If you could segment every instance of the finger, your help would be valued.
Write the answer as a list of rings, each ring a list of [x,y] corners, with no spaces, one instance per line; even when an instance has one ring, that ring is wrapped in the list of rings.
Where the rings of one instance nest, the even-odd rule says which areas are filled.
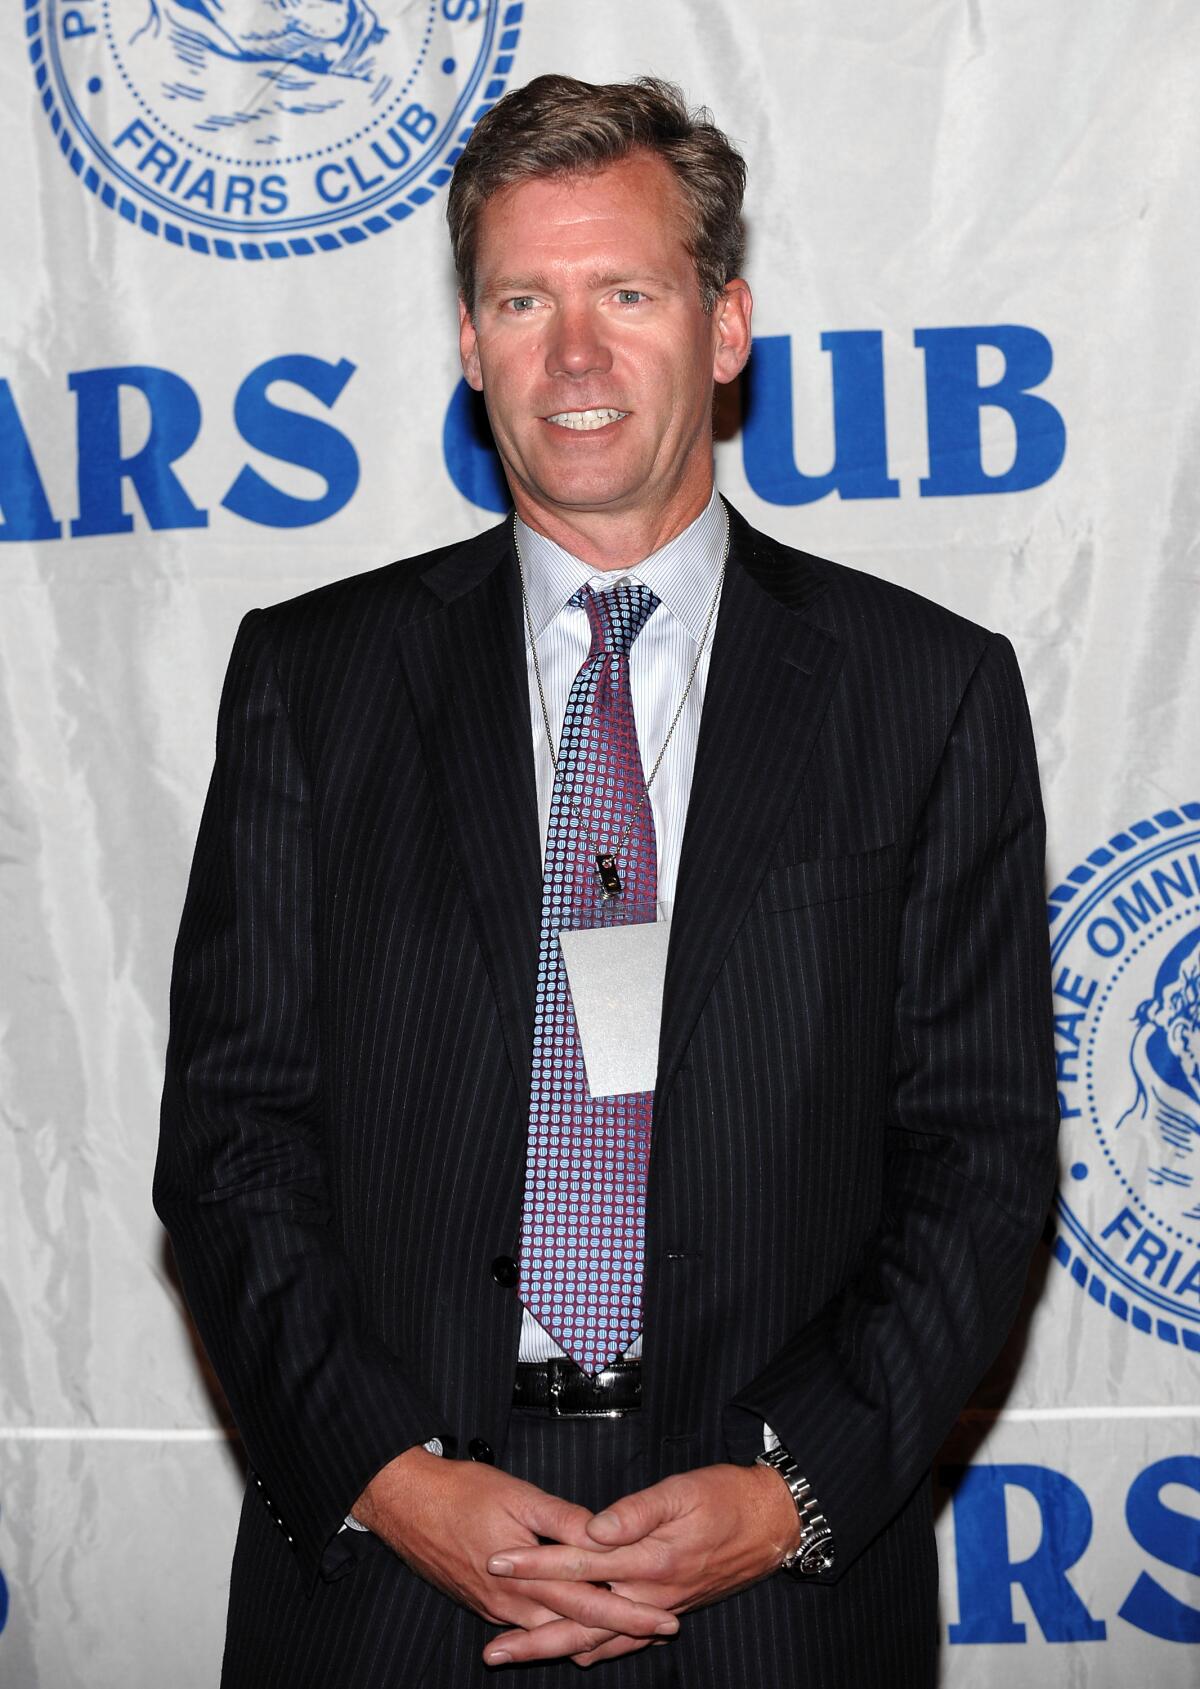
[[[636,1542],[679,1513],[681,1497],[678,1485],[669,1479],[622,1498],[591,1518],[586,1525],[588,1537],[605,1546],[614,1546]]]
[[[601,1549],[592,1544],[589,1548],[557,1544],[506,1548],[492,1555],[487,1562],[488,1571],[494,1576],[505,1578],[569,1580],[591,1583],[610,1583],[616,1580],[627,1581],[652,1575],[658,1563],[657,1556],[648,1553],[645,1545],[639,1543],[628,1547]]]
[[[536,1627],[529,1631],[521,1629],[507,1631],[489,1640],[483,1652],[484,1663],[491,1666],[512,1664],[535,1660],[567,1658],[577,1653],[586,1653],[612,1639],[613,1632],[600,1629],[590,1629],[571,1620],[558,1619]]]
[[[486,1622],[496,1627],[507,1628],[515,1626],[530,1630],[539,1625],[559,1619],[562,1615],[559,1611],[519,1593],[523,1585],[506,1585],[499,1589],[495,1600],[481,1604],[477,1609]]]
[[[573,1663],[585,1667],[653,1646],[665,1645],[665,1639],[652,1641],[629,1637],[619,1636],[585,1653],[571,1656]]]
[[[556,1542],[587,1546],[590,1540],[587,1534],[587,1526],[591,1516],[589,1510],[560,1498],[548,1494],[530,1485],[518,1499],[513,1509],[514,1515],[537,1536],[552,1538]]]
[[[538,1581],[520,1586],[530,1599],[546,1607],[559,1616],[590,1627],[636,1636],[672,1636],[678,1631],[678,1618],[665,1607],[631,1600],[606,1588],[586,1583]]]

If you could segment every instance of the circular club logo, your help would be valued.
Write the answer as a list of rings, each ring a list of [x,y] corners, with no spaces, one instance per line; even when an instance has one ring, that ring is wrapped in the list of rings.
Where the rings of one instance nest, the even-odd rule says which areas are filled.
[[[1173,1345],[1200,1352],[1200,804],[1190,802],[1137,823],[1090,854],[1050,895],[1056,1056],[1066,1174],[1058,1200],[1054,1256],[1095,1302],[1129,1325]]]
[[[341,248],[389,230],[432,198],[444,184],[474,123],[505,89],[519,35],[523,6],[496,0],[25,0],[30,52],[44,108],[70,166],[110,210],[177,245],[223,257],[279,258]]]

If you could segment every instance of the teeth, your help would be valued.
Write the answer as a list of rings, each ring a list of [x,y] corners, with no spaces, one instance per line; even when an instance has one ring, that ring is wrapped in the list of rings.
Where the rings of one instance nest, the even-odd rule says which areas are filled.
[[[548,416],[547,421],[572,430],[583,431],[597,429],[622,418],[629,413],[614,409],[591,409],[579,411],[570,411]]]

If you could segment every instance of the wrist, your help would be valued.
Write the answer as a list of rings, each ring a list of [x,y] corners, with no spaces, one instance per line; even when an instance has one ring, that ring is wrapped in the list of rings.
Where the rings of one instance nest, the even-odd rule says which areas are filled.
[[[787,1552],[780,1562],[781,1569],[798,1572],[806,1576],[831,1572],[834,1564],[834,1548],[832,1531],[820,1508],[810,1483],[799,1471],[787,1450],[780,1444],[775,1448],[756,1457],[756,1464],[771,1469],[783,1482],[794,1506],[799,1534],[795,1547]]]
[[[757,1461],[750,1469],[758,1481],[763,1515],[763,1531],[767,1546],[774,1562],[779,1565],[798,1550],[801,1537],[801,1523],[793,1498],[786,1482],[778,1472],[768,1468],[762,1468]]]
[[[428,1444],[411,1447],[392,1459],[371,1478],[351,1508],[351,1517],[365,1529],[373,1530],[382,1517],[392,1512],[417,1485],[443,1465],[442,1456]]]

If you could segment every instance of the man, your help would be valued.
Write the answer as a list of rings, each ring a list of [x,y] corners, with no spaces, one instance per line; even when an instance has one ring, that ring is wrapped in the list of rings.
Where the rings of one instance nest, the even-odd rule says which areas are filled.
[[[936,1568],[927,1473],[936,1449],[1009,1326],[1052,1186],[1056,1119],[1042,879],[1043,830],[1028,716],[1008,644],[909,593],[784,547],[751,529],[712,491],[712,383],[734,381],[749,355],[751,294],[740,274],[743,161],[659,82],[603,87],[545,76],[497,104],[458,160],[450,201],[466,380],[484,394],[516,516],[475,539],[246,617],[220,709],[217,761],[179,941],[157,1194],[192,1309],[240,1425],[252,1470],[234,1564],[224,1682],[244,1686],[470,1684],[502,1665],[515,1682],[569,1682],[576,1660],[617,1684],[928,1686],[936,1668]]]

